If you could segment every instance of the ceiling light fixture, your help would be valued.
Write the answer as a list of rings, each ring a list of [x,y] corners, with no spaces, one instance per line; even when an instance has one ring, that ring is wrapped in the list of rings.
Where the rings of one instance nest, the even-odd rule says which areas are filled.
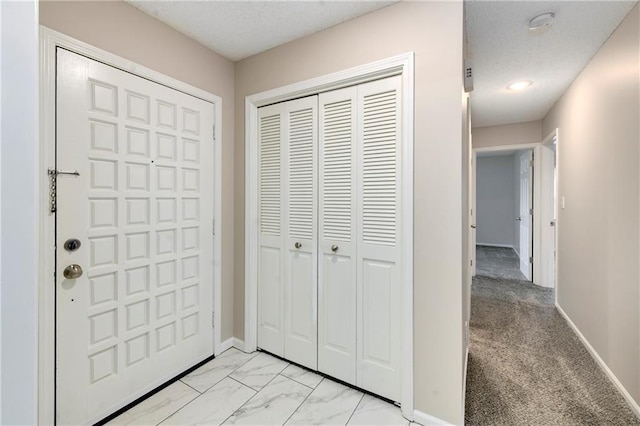
[[[547,12],[536,16],[529,21],[529,32],[539,33],[544,31],[551,27],[553,24],[555,16],[554,13]]]
[[[530,86],[531,86],[532,82],[530,81],[519,81],[509,84],[507,87],[508,89],[516,91],[522,90]]]

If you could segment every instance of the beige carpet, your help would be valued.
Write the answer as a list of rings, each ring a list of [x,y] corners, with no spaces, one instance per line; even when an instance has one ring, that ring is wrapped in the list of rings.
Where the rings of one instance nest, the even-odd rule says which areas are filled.
[[[472,289],[471,316],[471,342],[467,378],[466,405],[466,425],[563,425],[640,425],[640,420],[634,414],[554,307],[553,291],[522,281],[476,276]]]

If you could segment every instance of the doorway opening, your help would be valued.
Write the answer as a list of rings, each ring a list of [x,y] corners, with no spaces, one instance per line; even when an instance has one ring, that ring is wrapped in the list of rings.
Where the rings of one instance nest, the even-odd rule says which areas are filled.
[[[557,185],[556,156],[557,130],[555,130],[540,143],[481,148],[473,149],[472,191],[473,195],[471,238],[472,275],[530,283],[549,288],[555,288],[556,278],[556,249]]]
[[[477,186],[476,195],[476,207],[477,211],[476,222],[476,274],[489,277],[532,281],[533,277],[533,163],[534,155],[532,149],[483,152],[478,153],[476,165]]]

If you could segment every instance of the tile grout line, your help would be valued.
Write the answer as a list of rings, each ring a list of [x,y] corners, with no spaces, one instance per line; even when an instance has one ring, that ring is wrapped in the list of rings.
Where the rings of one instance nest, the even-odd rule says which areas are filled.
[[[270,380],[259,390],[256,391],[255,389],[239,381],[232,377],[228,376],[231,379],[236,381],[249,388],[250,389],[254,390],[256,393],[237,409],[221,423],[220,422],[221,426],[223,424],[232,417],[241,409],[253,399],[257,396],[260,391],[268,386],[275,378],[279,376],[279,372]],[[283,368],[282,372],[285,369]]]
[[[234,381],[247,388],[255,392],[256,393],[260,391],[252,387],[247,385],[236,378],[229,376],[224,377]],[[222,380],[224,380],[223,378]]]
[[[292,413],[285,421],[282,425],[285,425],[298,411],[304,404],[315,390],[316,389],[312,389],[312,392],[309,393],[298,406]],[[321,381],[321,382],[324,381],[324,377]]]
[[[205,392],[202,392],[195,388],[189,385],[189,384],[185,382],[181,379],[179,381],[185,385],[192,389],[200,394],[202,394]]]
[[[356,411],[358,410],[358,408],[362,402],[364,398],[365,394],[363,393],[360,399],[360,400],[346,422],[345,425],[348,425]]]
[[[296,382],[297,383],[307,387],[313,390],[318,386],[316,384],[316,387],[312,387],[305,384],[300,381],[297,380],[291,377],[285,375],[281,373],[278,374],[281,375],[281,376]]]
[[[203,391],[200,393],[204,393],[211,389],[213,386],[217,385],[220,381],[234,373],[236,370],[240,368],[253,359],[257,355],[254,355],[238,366],[221,379],[212,384]],[[213,371],[216,367],[212,368],[214,369],[212,369],[208,371]],[[238,351],[240,352],[244,354],[244,352]],[[212,360],[213,361],[216,359]],[[189,376],[184,376],[187,377]]]
[[[202,395],[202,394],[199,393],[195,398],[193,398],[180,407],[176,410],[167,416],[162,419],[161,421],[156,424],[156,426],[160,425],[162,423],[186,406],[188,405],[193,401]]]

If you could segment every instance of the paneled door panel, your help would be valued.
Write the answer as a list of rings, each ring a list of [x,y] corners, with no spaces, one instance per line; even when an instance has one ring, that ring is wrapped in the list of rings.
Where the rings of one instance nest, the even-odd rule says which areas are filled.
[[[285,335],[284,354],[287,359],[312,369],[317,369],[317,189],[317,95],[284,103],[285,113],[284,127],[286,144],[284,150],[287,161],[285,167],[285,226],[286,230],[285,289]]]
[[[259,153],[260,157],[259,232],[258,319],[258,347],[313,369],[317,368],[317,197],[315,176],[317,168],[317,96],[313,96],[259,108]]]
[[[400,106],[401,77],[397,76],[364,84],[358,86],[357,103],[358,112],[357,133],[358,168],[357,193],[358,226],[357,231],[357,321],[358,327],[357,386],[395,401],[400,401],[400,360],[401,278],[399,274],[400,252],[400,190],[402,186],[400,168],[401,161]]]
[[[207,357],[213,354],[212,306],[213,290],[213,105],[204,101],[59,48],[57,60],[57,170],[80,173],[57,177],[56,255],[57,422],[61,424],[83,424],[95,422]],[[76,238],[81,244],[76,250],[64,249],[65,241]],[[82,267],[83,273],[75,278],[65,278],[64,271],[74,274],[73,264]]]
[[[259,195],[258,276],[258,325],[257,342],[259,347],[279,356],[284,356],[284,275],[283,234],[284,222],[283,206],[284,180],[282,174],[284,166],[283,148],[285,135],[283,127],[284,113],[281,103],[259,109]]]
[[[355,245],[356,213],[356,103],[357,87],[351,87],[319,95],[319,224],[319,253],[320,259],[318,275],[319,285],[318,320],[318,370],[351,384],[356,384],[356,276]]]

